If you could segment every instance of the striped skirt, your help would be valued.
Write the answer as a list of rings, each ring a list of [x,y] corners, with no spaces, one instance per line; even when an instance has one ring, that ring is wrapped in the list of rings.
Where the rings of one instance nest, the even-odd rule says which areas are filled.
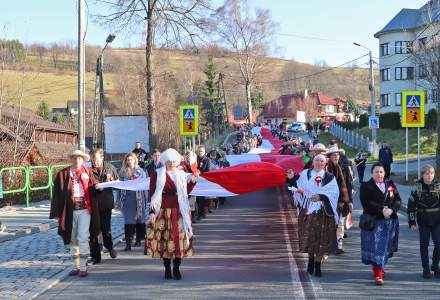
[[[390,219],[376,220],[373,231],[361,230],[361,240],[362,258],[362,262],[367,265],[371,265],[383,269],[388,261],[398,249],[399,223],[398,219]]]

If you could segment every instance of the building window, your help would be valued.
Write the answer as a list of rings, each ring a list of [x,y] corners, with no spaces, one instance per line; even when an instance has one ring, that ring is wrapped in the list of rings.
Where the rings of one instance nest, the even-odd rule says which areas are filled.
[[[398,54],[403,54],[412,53],[412,48],[413,46],[411,41],[396,41],[395,44],[395,53]]]
[[[420,38],[418,41],[418,45],[420,50],[424,50],[426,49],[427,41],[427,37],[422,37],[424,38]]]
[[[384,69],[381,69],[380,72],[380,77],[381,81],[389,81],[390,79],[390,69],[388,68]]]
[[[427,70],[427,65],[425,64],[421,65],[419,65],[419,78],[426,78],[428,74],[426,73],[428,73]]]
[[[414,68],[412,67],[396,67],[395,70],[395,79],[398,80],[413,80],[414,78]]]
[[[401,106],[402,104],[402,94],[400,93],[396,93],[395,96],[395,105],[397,106]]]
[[[380,57],[389,55],[389,43],[385,43],[380,45]]]
[[[381,97],[381,106],[384,107],[390,106],[389,95],[390,94],[381,94],[380,99]]]

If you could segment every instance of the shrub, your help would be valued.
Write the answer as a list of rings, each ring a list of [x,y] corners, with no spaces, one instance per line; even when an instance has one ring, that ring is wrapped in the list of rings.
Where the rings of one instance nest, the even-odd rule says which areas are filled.
[[[429,129],[436,129],[437,127],[437,112],[435,109],[431,109],[428,113],[425,118],[425,127]]]
[[[365,114],[360,115],[359,120],[359,126],[360,128],[364,127],[368,127],[369,125],[369,117],[367,113],[363,113]]]
[[[389,112],[391,113],[386,113],[382,114],[379,116],[380,128],[384,128],[396,130],[394,129],[400,129],[401,127],[400,114],[397,112]]]

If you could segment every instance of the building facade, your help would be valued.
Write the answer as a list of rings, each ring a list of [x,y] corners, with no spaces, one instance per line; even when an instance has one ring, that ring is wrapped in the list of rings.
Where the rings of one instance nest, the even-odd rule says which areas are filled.
[[[374,35],[379,41],[379,93],[380,113],[397,112],[401,114],[402,108],[402,91],[415,90],[425,91],[425,113],[432,109],[436,109],[436,102],[438,97],[438,93],[437,89],[432,87],[427,79],[432,67],[429,58],[423,59],[423,54],[429,42],[438,39],[437,35],[432,28],[440,28],[435,25],[439,18],[439,0],[431,0],[419,9],[403,9],[381,30]]]

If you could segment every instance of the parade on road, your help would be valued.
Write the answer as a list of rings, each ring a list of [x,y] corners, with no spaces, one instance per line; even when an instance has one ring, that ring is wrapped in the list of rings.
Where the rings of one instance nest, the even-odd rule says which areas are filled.
[[[147,0],[20,0],[3,2],[0,14],[0,247],[0,300],[160,299],[440,299],[440,71],[440,0],[361,1]]]

